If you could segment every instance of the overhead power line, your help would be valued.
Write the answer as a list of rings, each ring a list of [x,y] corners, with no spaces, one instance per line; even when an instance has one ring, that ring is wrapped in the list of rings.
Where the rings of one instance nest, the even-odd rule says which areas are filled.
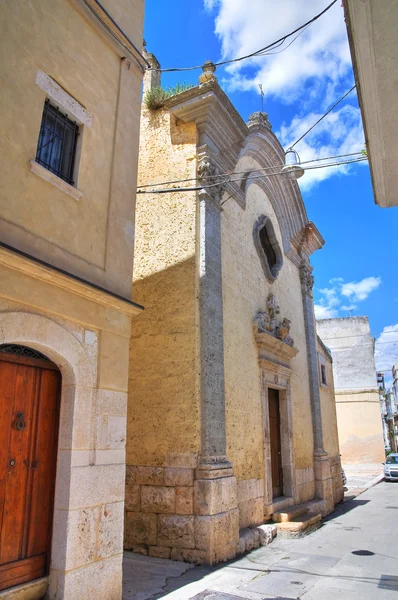
[[[154,189],[149,190],[137,189],[137,194],[162,194],[174,192],[185,192],[198,191],[204,189],[210,189],[218,186],[224,184],[245,180],[247,181],[259,179],[274,175],[281,175],[281,167],[277,166],[278,171],[263,173],[263,174],[251,177],[242,176],[237,178],[223,179],[214,183],[197,186],[189,187],[170,188],[153,190]],[[335,166],[341,166],[359,162],[366,161],[368,157],[362,157],[348,161],[343,161],[321,165],[312,166],[306,167],[306,170],[310,170]]]
[[[309,129],[302,134],[300,138],[293,143],[294,144],[289,146],[290,150],[291,149],[296,145],[311,131],[342,101],[356,88],[355,84],[351,89],[346,92],[342,97],[329,108],[327,112],[322,115]]]
[[[201,178],[195,177],[193,178],[180,179],[148,184],[137,186],[137,189],[139,189],[164,185],[169,185],[177,183],[185,183],[193,181],[199,181]],[[319,158],[301,162],[301,165],[339,158],[344,158],[354,156],[363,156],[362,150],[357,152]],[[234,175],[247,175],[248,170],[243,171],[236,171],[221,173],[214,175],[207,176],[206,179],[218,179],[221,177],[230,177]],[[278,168],[277,164],[272,166],[257,169],[250,170],[250,174],[264,172],[264,175],[268,171]]]
[[[262,56],[266,55],[268,49],[274,49],[281,46],[287,39],[306,28],[317,20],[327,12],[338,0],[333,0],[324,10],[308,21],[293,31],[287,34],[270,44],[251,53],[241,57],[217,62],[213,62],[214,66],[221,66],[241,61],[258,56]],[[188,67],[180,67],[163,69],[159,68],[152,68],[151,70],[162,72],[169,72],[188,71],[201,69],[203,65],[199,65]]]

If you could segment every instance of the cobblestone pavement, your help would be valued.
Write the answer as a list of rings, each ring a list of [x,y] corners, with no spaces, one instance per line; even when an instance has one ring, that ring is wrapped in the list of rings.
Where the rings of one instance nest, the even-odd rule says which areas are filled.
[[[382,482],[360,495],[338,506],[336,511],[325,520],[322,527],[307,537],[293,540],[276,539],[272,544],[253,551],[243,557],[215,567],[195,567],[184,563],[152,558],[126,553],[124,576],[124,600],[243,600],[396,600],[398,596],[398,483]]]

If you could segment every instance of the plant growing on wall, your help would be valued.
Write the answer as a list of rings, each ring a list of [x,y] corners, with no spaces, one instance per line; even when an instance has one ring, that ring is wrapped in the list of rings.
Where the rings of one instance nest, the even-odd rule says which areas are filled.
[[[175,86],[165,89],[161,87],[155,87],[147,91],[144,97],[144,102],[146,106],[149,110],[158,110],[164,107],[167,100],[170,97],[181,93],[195,86],[193,84],[185,83],[177,83]]]

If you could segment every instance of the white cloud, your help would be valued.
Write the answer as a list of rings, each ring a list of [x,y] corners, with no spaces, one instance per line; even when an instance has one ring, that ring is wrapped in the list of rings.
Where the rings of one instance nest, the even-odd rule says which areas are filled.
[[[353,83],[352,69],[343,9],[338,1],[331,9],[302,32],[290,46],[283,50],[294,38],[289,39],[283,46],[272,51],[273,55],[256,57],[227,66],[222,82],[229,91],[258,91],[258,84],[262,85],[266,98],[271,97],[286,105],[296,104],[296,113],[290,121],[284,123],[277,134],[282,144],[286,148],[311,126]],[[308,21],[324,9],[327,4],[324,0],[251,0],[247,3],[240,0],[204,0],[205,8],[216,10],[215,31],[221,42],[223,59],[230,59],[249,54],[269,44]],[[297,147],[302,161],[359,151],[363,148],[364,138],[359,109],[346,102],[325,118]],[[351,171],[349,166],[308,170],[299,182],[301,188],[308,189],[323,180],[334,175],[344,175]],[[354,98],[354,91],[349,98]]]
[[[334,318],[338,316],[338,311],[327,306],[325,306],[321,304],[314,304],[315,318],[319,320],[319,319],[323,319]]]
[[[290,46],[281,52],[294,38],[290,38],[283,46],[270,51],[276,53],[268,56],[256,57],[238,63],[234,63],[227,68],[227,78],[230,87],[243,90],[252,89],[257,91],[259,82],[263,85],[265,94],[275,96],[287,103],[303,98],[311,101],[311,95],[317,97],[321,83],[320,79],[324,78],[326,91],[324,102],[328,103],[334,96],[334,87],[351,71],[351,62],[343,11],[340,3],[336,3],[326,14],[302,32]],[[215,32],[222,44],[222,59],[229,59],[249,54],[271,43],[309,20],[325,8],[325,0],[262,0],[251,0],[247,3],[240,0],[205,0],[205,7],[210,8],[217,7],[218,11],[215,21]],[[303,89],[310,79],[314,79],[311,90]],[[247,66],[251,66],[254,73],[247,74]]]
[[[357,305],[353,304],[349,305],[342,305],[341,308],[342,311],[350,312],[357,309]]]
[[[387,371],[384,374],[387,383],[391,382],[391,370],[393,365],[398,359],[398,324],[386,326],[376,341],[375,348],[375,353],[376,369],[380,371]]]
[[[349,282],[345,283],[343,278],[337,277],[330,280],[331,287],[317,290],[319,298],[314,306],[316,319],[336,318],[340,316],[350,316],[358,307],[354,302],[360,302],[366,299],[372,291],[374,291],[381,283],[381,277],[368,277],[358,282]],[[352,304],[342,304],[343,299],[350,298]],[[348,314],[341,315],[341,311]]]
[[[368,277],[359,282],[343,283],[341,289],[341,294],[351,299],[355,302],[365,300],[369,294],[380,286],[381,282],[381,277]]]
[[[360,109],[347,104],[341,108],[334,111],[322,120],[297,146],[302,162],[317,160],[321,158],[337,156],[361,151],[363,144],[363,133]],[[300,117],[296,115],[289,125],[283,124],[277,135],[284,148],[288,148],[292,144],[322,116],[322,112],[316,113],[312,112]],[[337,174],[341,175],[350,172],[350,165],[323,168],[307,169],[303,178],[299,180],[301,189],[310,189],[314,184]],[[319,162],[311,166],[319,166],[323,163]],[[333,159],[325,162],[334,162]]]
[[[204,0],[205,9],[209,11],[210,11],[215,7],[218,2],[218,0]]]

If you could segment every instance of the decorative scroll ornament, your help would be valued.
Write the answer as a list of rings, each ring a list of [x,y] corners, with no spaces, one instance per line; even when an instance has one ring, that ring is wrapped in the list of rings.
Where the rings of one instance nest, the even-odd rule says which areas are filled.
[[[256,327],[259,333],[266,333],[275,337],[287,344],[293,347],[294,341],[289,335],[290,331],[291,323],[290,319],[284,318],[278,325],[278,321],[277,317],[280,313],[279,305],[276,302],[274,294],[272,292],[268,294],[265,311],[260,311],[258,312],[254,321]]]
[[[314,282],[314,278],[312,274],[312,270],[310,266],[306,263],[302,263],[299,270],[300,274],[300,279],[301,283],[308,295],[312,297],[312,293]]]

